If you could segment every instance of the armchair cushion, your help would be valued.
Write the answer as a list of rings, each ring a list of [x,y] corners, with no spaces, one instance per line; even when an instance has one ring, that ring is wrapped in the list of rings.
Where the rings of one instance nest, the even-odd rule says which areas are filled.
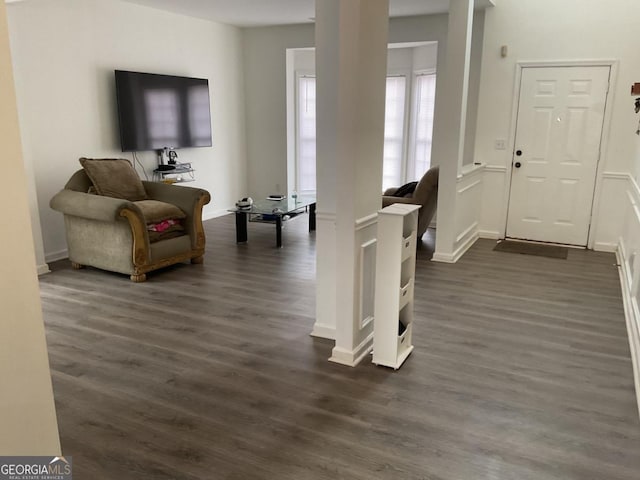
[[[148,197],[144,187],[137,173],[129,161],[125,159],[91,159],[82,157],[80,162],[94,186],[96,191],[99,195],[135,201],[146,200]]]
[[[186,218],[186,214],[181,209],[174,205],[165,202],[154,200],[143,200],[134,202],[142,212],[146,224],[156,224],[168,220],[178,220]]]
[[[150,243],[154,243],[158,241],[176,237],[185,234],[185,230],[182,221],[187,216],[181,209],[174,205],[168,203],[155,200],[141,200],[133,203],[141,210],[147,229]]]

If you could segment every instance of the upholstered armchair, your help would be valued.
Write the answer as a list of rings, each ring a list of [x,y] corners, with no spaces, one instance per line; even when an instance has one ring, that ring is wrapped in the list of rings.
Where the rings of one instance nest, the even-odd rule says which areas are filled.
[[[80,159],[85,169],[75,172],[62,190],[52,198],[50,205],[52,209],[62,212],[64,216],[69,257],[73,267],[77,269],[87,266],[127,274],[135,282],[145,282],[147,272],[180,262],[202,263],[205,247],[205,235],[202,222],[202,209],[210,200],[210,194],[202,189],[141,181],[128,160]],[[95,183],[99,175],[87,167],[97,167],[106,179],[106,186]],[[122,189],[122,185],[126,185],[124,194],[114,190]],[[124,170],[126,179],[117,178]],[[130,198],[116,198],[123,195]]]
[[[436,166],[429,169],[415,186],[415,189],[405,194],[401,189],[405,187],[395,187],[387,189],[383,194],[382,203],[383,207],[396,203],[414,204],[421,205],[418,218],[418,227],[417,234],[420,239],[423,235],[431,222],[436,212],[437,205],[439,168]]]

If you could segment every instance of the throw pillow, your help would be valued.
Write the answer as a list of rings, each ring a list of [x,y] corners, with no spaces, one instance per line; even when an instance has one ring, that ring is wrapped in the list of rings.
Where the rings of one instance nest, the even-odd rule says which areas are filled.
[[[96,192],[100,195],[132,201],[146,200],[148,198],[143,185],[137,173],[129,161],[125,159],[98,159],[80,158],[80,163],[95,187]]]
[[[413,194],[414,191],[418,183],[417,181],[413,181],[415,182],[410,182],[406,184],[399,187],[393,195],[395,197],[404,197],[409,194]]]

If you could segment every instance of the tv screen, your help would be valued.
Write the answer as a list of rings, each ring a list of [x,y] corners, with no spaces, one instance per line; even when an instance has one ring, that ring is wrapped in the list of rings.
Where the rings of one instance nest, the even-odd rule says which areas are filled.
[[[156,150],[166,148],[207,147],[212,145],[208,79],[203,79],[115,70],[115,74],[120,133],[122,151],[133,151]]]

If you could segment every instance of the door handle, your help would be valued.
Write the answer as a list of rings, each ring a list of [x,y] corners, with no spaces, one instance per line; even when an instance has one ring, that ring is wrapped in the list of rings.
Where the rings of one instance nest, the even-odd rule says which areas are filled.
[[[514,166],[516,167],[514,168],[520,168],[521,166],[521,162],[515,162]]]
[[[521,150],[517,150],[516,152],[516,156],[521,156],[523,152]]]

